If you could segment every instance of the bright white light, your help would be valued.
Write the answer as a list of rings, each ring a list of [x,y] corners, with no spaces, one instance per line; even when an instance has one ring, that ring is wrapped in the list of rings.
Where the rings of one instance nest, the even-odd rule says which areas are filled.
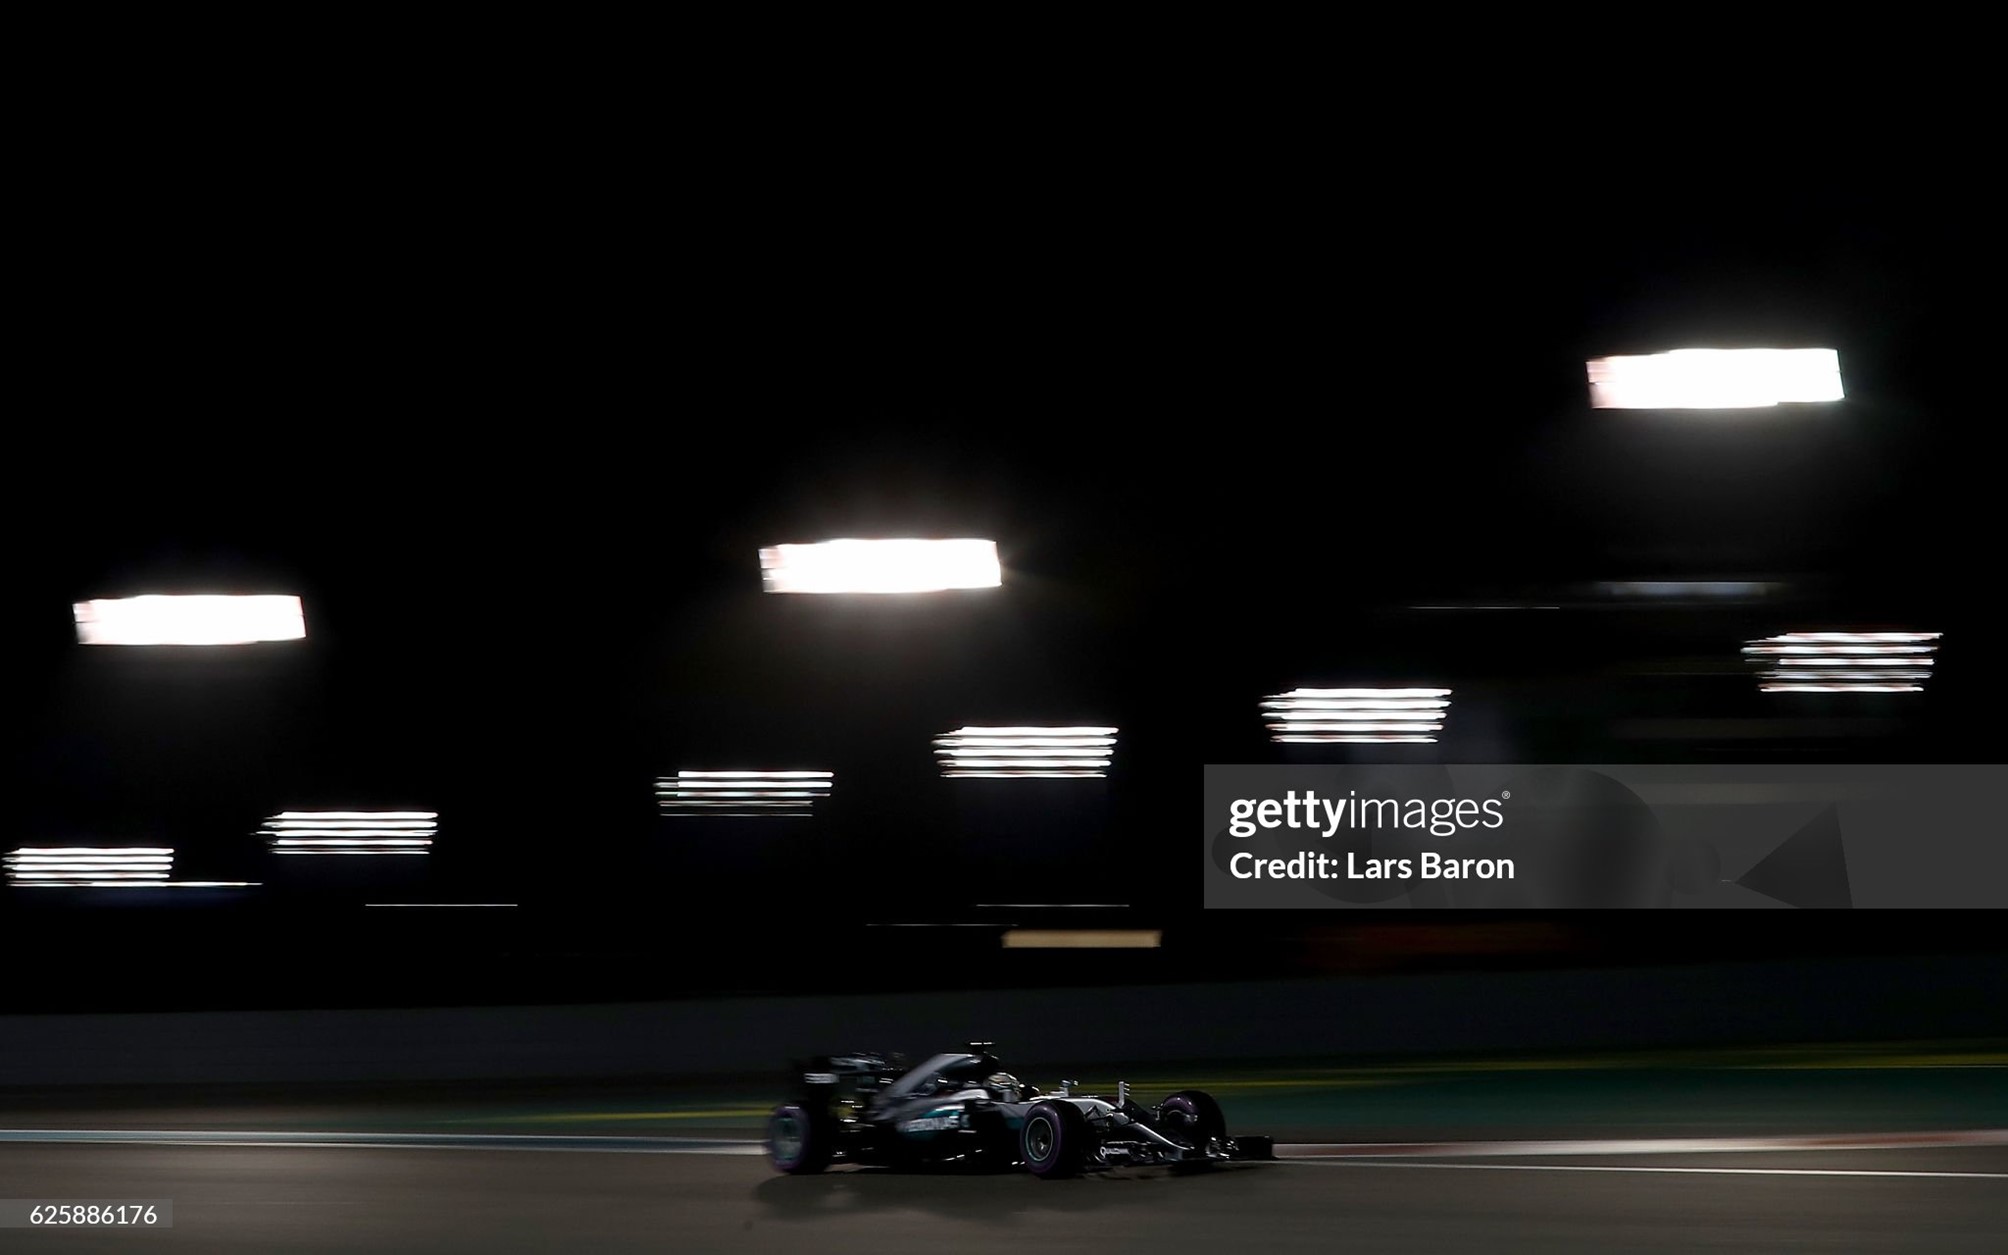
[[[149,595],[120,599],[99,599],[73,605],[79,643],[90,645],[158,645],[209,646],[304,639],[306,633],[300,597],[288,595]]]
[[[1261,703],[1273,743],[1372,743],[1434,744],[1446,721],[1451,690],[1431,688],[1300,688],[1266,698]]]
[[[89,881],[59,882],[19,882],[16,887],[29,888],[65,887],[70,888],[140,888],[151,889],[249,887],[258,887],[262,882],[184,881],[150,881]]]
[[[1932,671],[1939,633],[1822,631],[1788,633],[1747,643],[1742,651],[1747,661],[1758,667],[1761,692],[1919,692]]]
[[[174,851],[169,847],[103,847],[65,846],[61,847],[18,847],[2,858],[10,884],[27,887],[143,887],[163,884],[169,877]]]
[[[416,855],[428,854],[437,830],[437,813],[424,811],[287,811],[267,818],[258,830],[276,855],[335,855],[358,856]]]
[[[1685,409],[1764,408],[1787,402],[1830,402],[1844,399],[1837,352],[1831,349],[1686,349],[1651,355],[1608,357],[1587,362],[1593,407],[1627,409]]]
[[[833,786],[833,772],[806,770],[774,771],[718,771],[680,770],[675,778],[657,779],[658,802],[663,815],[685,817],[811,817],[816,802],[829,796]]]
[[[1893,644],[1936,641],[1942,634],[1934,632],[1861,632],[1825,631],[1821,632],[1793,632],[1767,640],[1783,642],[1805,642],[1843,644]]]
[[[770,593],[846,593],[897,594],[1000,586],[1001,569],[994,541],[978,539],[838,539],[815,544],[783,544],[760,550],[765,590]]]
[[[966,726],[936,737],[934,744],[944,778],[1096,778],[1107,776],[1118,729],[1111,727],[1079,726]]]

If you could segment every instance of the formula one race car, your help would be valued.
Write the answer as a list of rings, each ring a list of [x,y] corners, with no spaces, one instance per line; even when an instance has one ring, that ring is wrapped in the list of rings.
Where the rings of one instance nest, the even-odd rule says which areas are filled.
[[[958,1164],[1023,1167],[1041,1178],[1059,1178],[1116,1166],[1157,1164],[1186,1167],[1232,1160],[1274,1159],[1271,1138],[1228,1137],[1220,1106],[1203,1090],[1178,1091],[1148,1109],[1130,1100],[1128,1082],[1119,1083],[1114,1099],[1074,1093],[1075,1081],[1046,1094],[1005,1072],[985,1043],[972,1043],[967,1052],[938,1054],[909,1070],[900,1056],[871,1053],[817,1057],[796,1065],[797,1098],[774,1109],[769,1121],[768,1150],[776,1170],[791,1174],[817,1173],[834,1163],[903,1167]]]

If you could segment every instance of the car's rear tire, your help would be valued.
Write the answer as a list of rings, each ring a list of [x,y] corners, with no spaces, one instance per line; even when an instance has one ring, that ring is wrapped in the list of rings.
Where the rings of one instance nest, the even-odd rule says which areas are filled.
[[[1187,1090],[1171,1094],[1159,1107],[1159,1121],[1165,1133],[1200,1146],[1227,1134],[1224,1114],[1216,1101],[1205,1091]]]
[[[1077,1175],[1094,1149],[1094,1133],[1085,1115],[1073,1103],[1043,1100],[1028,1109],[1020,1133],[1020,1155],[1028,1171],[1041,1178],[1058,1179]]]
[[[831,1120],[797,1104],[788,1104],[776,1108],[769,1119],[767,1143],[770,1160],[777,1171],[792,1175],[819,1174],[830,1165],[834,1152],[834,1129]]]

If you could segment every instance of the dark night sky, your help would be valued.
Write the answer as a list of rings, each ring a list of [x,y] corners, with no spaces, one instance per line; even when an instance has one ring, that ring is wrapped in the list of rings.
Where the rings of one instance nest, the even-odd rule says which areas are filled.
[[[1021,816],[1062,834],[1010,858],[1114,884],[1195,796],[1201,762],[1264,757],[1255,700],[1323,674],[1447,676],[1488,702],[1487,737],[1444,753],[1584,760],[1700,753],[1610,741],[1631,662],[1704,642],[1732,654],[1753,620],[1658,615],[1417,619],[1413,603],[1551,594],[1589,579],[1713,577],[1792,580],[1794,612],[1946,630],[1947,658],[1927,715],[1888,740],[1817,745],[1825,757],[1999,759],[1998,662],[1952,644],[1991,639],[1993,403],[1957,351],[1982,284],[1968,201],[1846,152],[1776,163],[1695,144],[1655,171],[1604,136],[1211,127],[1136,127],[1001,117],[851,129],[817,118],[735,139],[697,125],[640,152],[624,136],[415,130],[383,148],[321,120],[274,147],[250,129],[189,140],[133,118],[95,158],[98,183],[49,185],[50,273],[23,344],[15,489],[0,507],[16,544],[7,672],[17,747],[8,840],[163,829],[227,859],[248,822],[300,798],[436,805],[482,835],[460,868],[587,898],[655,843],[650,777],[711,758],[833,761],[855,802],[840,849],[877,862],[944,859],[938,834],[973,821],[940,795],[926,738],[989,717],[1107,720],[1125,729],[1106,808]],[[1850,396],[1836,411],[1685,420],[1588,410],[1585,357],[1701,344],[1837,346]],[[1010,572],[999,592],[863,607],[760,595],[755,550],[773,541],[878,533],[995,536]],[[302,592],[311,640],[225,659],[103,658],[70,644],[70,601],[173,586]],[[1726,718],[1752,713],[1748,680],[1732,675],[1681,699]],[[1139,891],[1178,904],[1184,883],[1167,873]],[[1639,709],[1665,711],[1664,691],[1638,685]],[[1589,714],[1553,693],[1602,692]]]

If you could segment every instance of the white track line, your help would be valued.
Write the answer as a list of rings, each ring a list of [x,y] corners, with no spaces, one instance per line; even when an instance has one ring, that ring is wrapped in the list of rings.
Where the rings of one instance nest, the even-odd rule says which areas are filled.
[[[1287,1160],[1293,1164],[1338,1167],[1598,1172],[1833,1177],[1980,1179],[2008,1180],[2008,1173],[1925,1171],[1814,1169],[1559,1164],[1490,1164],[1412,1160],[1313,1158]]]
[[[552,1151],[753,1156],[765,1154],[764,1142],[751,1140],[661,1137],[653,1138],[583,1135],[467,1134],[134,1130],[0,1129],[0,1144],[64,1144],[395,1149]]]
[[[1996,1145],[2008,1144],[2008,1128],[1908,1133],[1774,1136],[1770,1137],[1483,1141],[1416,1143],[1323,1143],[1279,1144],[1274,1148],[1278,1156],[1299,1159],[1334,1158],[1416,1158],[1744,1153],[1797,1151],[1888,1150]]]

